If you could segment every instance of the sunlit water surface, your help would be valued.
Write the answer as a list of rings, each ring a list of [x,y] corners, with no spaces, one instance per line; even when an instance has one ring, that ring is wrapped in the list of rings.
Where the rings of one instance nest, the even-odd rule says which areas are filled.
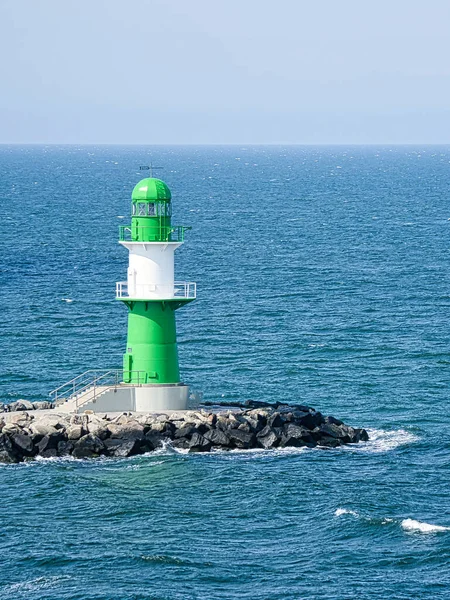
[[[370,430],[370,442],[337,450],[256,451],[189,455],[166,448],[151,455],[122,460],[50,460],[0,467],[0,597],[5,600],[132,599],[372,600],[450,597],[449,398],[450,377],[449,314],[450,147],[303,148],[299,147],[4,147],[0,148],[1,265],[0,401],[45,399],[52,388],[89,368],[120,367],[125,344],[126,308],[114,299],[115,281],[126,279],[127,251],[117,243],[118,225],[128,223],[131,189],[142,175],[137,167],[152,160],[173,191],[174,223],[193,226],[177,256],[177,279],[198,282],[198,301],[178,312],[179,353],[183,379],[211,400],[280,400],[301,402]]]

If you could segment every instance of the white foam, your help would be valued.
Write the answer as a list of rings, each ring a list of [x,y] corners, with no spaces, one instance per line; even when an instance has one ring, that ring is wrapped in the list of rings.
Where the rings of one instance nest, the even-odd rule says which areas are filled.
[[[384,430],[367,428],[369,438],[369,442],[361,442],[357,444],[342,447],[343,450],[359,451],[371,453],[381,453],[393,450],[401,446],[417,442],[420,438],[416,435],[404,429],[392,430]]]
[[[406,531],[415,531],[423,533],[432,533],[437,532],[450,531],[450,527],[440,526],[418,521],[410,518],[404,519],[401,523],[402,528]]]
[[[335,510],[334,516],[339,517],[343,515],[347,514],[351,515],[355,517],[359,517],[359,514],[355,511],[348,509],[343,508],[339,508]]]
[[[73,301],[73,299],[67,298],[61,298],[61,300],[66,302],[67,303],[72,303]]]

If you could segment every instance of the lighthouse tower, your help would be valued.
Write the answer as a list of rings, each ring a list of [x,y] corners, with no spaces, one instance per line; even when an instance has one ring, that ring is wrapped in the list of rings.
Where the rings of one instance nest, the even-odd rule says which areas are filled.
[[[186,409],[188,399],[188,386],[180,382],[176,334],[175,310],[196,299],[196,284],[191,282],[176,282],[174,276],[174,253],[183,244],[185,231],[191,228],[171,225],[172,206],[170,189],[162,180],[151,177],[140,181],[133,190],[131,207],[132,211],[131,226],[120,226],[119,243],[129,250],[129,264],[126,282],[118,282],[116,286],[116,298],[128,306],[128,326],[126,352],[123,357],[123,386],[133,390],[135,411],[145,411],[168,409]]]

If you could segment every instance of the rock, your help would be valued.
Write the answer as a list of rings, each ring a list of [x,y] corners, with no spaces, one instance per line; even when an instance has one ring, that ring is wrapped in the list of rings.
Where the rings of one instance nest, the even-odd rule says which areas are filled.
[[[51,425],[40,423],[42,422],[33,422],[29,427],[31,432],[34,437],[41,437],[49,436],[57,434],[57,429]]]
[[[205,433],[203,437],[207,440],[211,442],[215,446],[221,446],[228,447],[230,444],[230,438],[226,433],[221,430],[217,429],[211,429]]]
[[[247,422],[243,423],[241,423],[237,428],[237,429],[248,433],[251,432],[251,427],[249,423]]]
[[[232,429],[227,432],[230,438],[231,444],[237,448],[246,449],[251,448],[249,447],[254,447],[255,436],[253,433],[249,433],[238,429]]]
[[[112,420],[112,422],[118,424],[118,425],[122,425],[126,424],[130,420],[128,416],[124,413],[120,415],[119,415]]]
[[[315,446],[316,444],[314,439],[311,435],[310,431],[303,427],[292,423],[287,423],[283,428],[283,434],[280,443],[280,447],[299,447],[308,445]]]
[[[315,412],[313,413],[309,412],[300,418],[296,419],[296,423],[305,427],[308,429],[312,430],[319,426],[325,422],[323,415],[319,412]]]
[[[277,412],[274,413],[268,417],[267,422],[268,425],[273,428],[274,427],[282,427],[285,421],[283,417]]]
[[[62,433],[56,431],[49,435],[45,435],[37,444],[38,452],[41,456],[47,450],[52,449],[56,449],[59,441],[62,441]]]
[[[111,432],[111,438],[114,438],[130,440],[142,440],[144,437],[144,427],[139,423],[135,421],[129,421],[128,423],[117,429],[113,432]],[[108,428],[109,431],[109,425]]]
[[[165,431],[166,427],[166,424],[167,423],[159,421],[161,422],[154,422],[151,426],[151,430],[156,433],[162,433]]]
[[[105,445],[101,439],[91,434],[87,434],[74,443],[73,456],[76,458],[90,458],[95,457],[105,452]]]
[[[72,425],[81,425],[87,432],[88,419],[88,415],[83,415],[75,414],[70,417],[69,423]]]
[[[257,434],[256,439],[259,446],[265,449],[272,448],[276,446],[278,442],[278,438],[276,434],[270,426],[265,426],[262,431]]]
[[[320,433],[323,435],[338,439],[347,437],[347,433],[342,427],[342,426],[330,423],[323,423],[319,428]]]
[[[198,433],[194,433],[191,438],[188,444],[189,452],[206,452],[210,451],[212,445],[211,442]]]
[[[137,418],[137,422],[138,422],[144,426],[148,426],[151,425],[156,422],[155,416],[146,414],[147,415],[141,415]]]
[[[12,443],[10,439],[7,435],[2,433],[0,436],[0,463],[16,463],[20,462],[20,458],[14,450]]]
[[[20,455],[25,456],[32,456],[35,454],[35,450],[33,442],[31,437],[27,435],[20,433],[16,433],[11,436],[11,441],[15,449]]]
[[[63,456],[70,455],[72,452],[74,448],[74,443],[71,441],[67,441],[63,440],[57,443],[57,455],[59,456]]]
[[[1,402],[0,403],[0,413],[3,412],[4,412],[5,404]]]
[[[342,421],[331,416],[327,416],[324,418],[324,422],[327,424],[332,424],[337,425],[339,426],[344,424],[343,421]]]
[[[79,439],[88,432],[85,432],[87,431],[83,429],[82,425],[70,425],[66,432],[68,440],[71,441],[75,441]]]
[[[174,449],[189,449],[189,446],[190,440],[189,440],[185,438],[181,438],[179,439],[175,439],[169,443]]]
[[[56,448],[49,448],[39,454],[43,458],[54,458],[58,456],[58,453]]]
[[[3,426],[2,431],[2,433],[10,435],[17,434],[21,432],[21,429],[19,425],[12,423],[7,423]]]
[[[98,437],[102,440],[105,440],[111,434],[107,428],[107,423],[105,420],[97,418],[93,419],[94,415],[90,415],[87,426],[87,432]]]
[[[189,438],[195,433],[199,433],[194,425],[189,425],[188,423],[188,425],[175,431],[174,436],[175,439],[185,438]]]
[[[169,418],[167,414],[161,413],[163,414],[159,414],[156,418],[156,422],[166,422],[168,419]]]
[[[125,440],[117,438],[108,438],[104,443],[108,455],[116,457],[125,457],[132,456],[139,453],[140,447],[140,443],[138,439]]]
[[[157,448],[162,446],[162,440],[160,436],[149,431],[145,435],[143,441],[142,439],[142,444],[144,448],[144,452],[151,451]]]
[[[18,400],[16,404],[16,411],[21,411],[34,410],[33,403],[29,401],[25,400]]]
[[[366,430],[365,429],[361,429],[355,428],[354,431],[355,432],[354,439],[351,441],[355,442],[364,441],[364,442],[369,440],[369,436]]]
[[[321,437],[317,444],[320,446],[329,447],[333,447],[333,448],[337,447],[341,445],[341,441],[338,439],[333,437],[325,436]]]
[[[52,408],[53,408],[53,403],[52,403],[48,401],[41,401],[37,402],[33,402],[33,409],[36,410],[48,410]]]

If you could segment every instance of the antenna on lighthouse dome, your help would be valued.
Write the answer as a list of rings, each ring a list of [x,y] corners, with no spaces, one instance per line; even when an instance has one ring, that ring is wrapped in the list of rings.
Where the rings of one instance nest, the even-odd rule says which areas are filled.
[[[151,162],[150,165],[144,165],[139,167],[139,170],[142,171],[149,170],[150,172],[150,177],[153,178],[153,171],[155,170],[162,169],[165,167],[154,166]]]

